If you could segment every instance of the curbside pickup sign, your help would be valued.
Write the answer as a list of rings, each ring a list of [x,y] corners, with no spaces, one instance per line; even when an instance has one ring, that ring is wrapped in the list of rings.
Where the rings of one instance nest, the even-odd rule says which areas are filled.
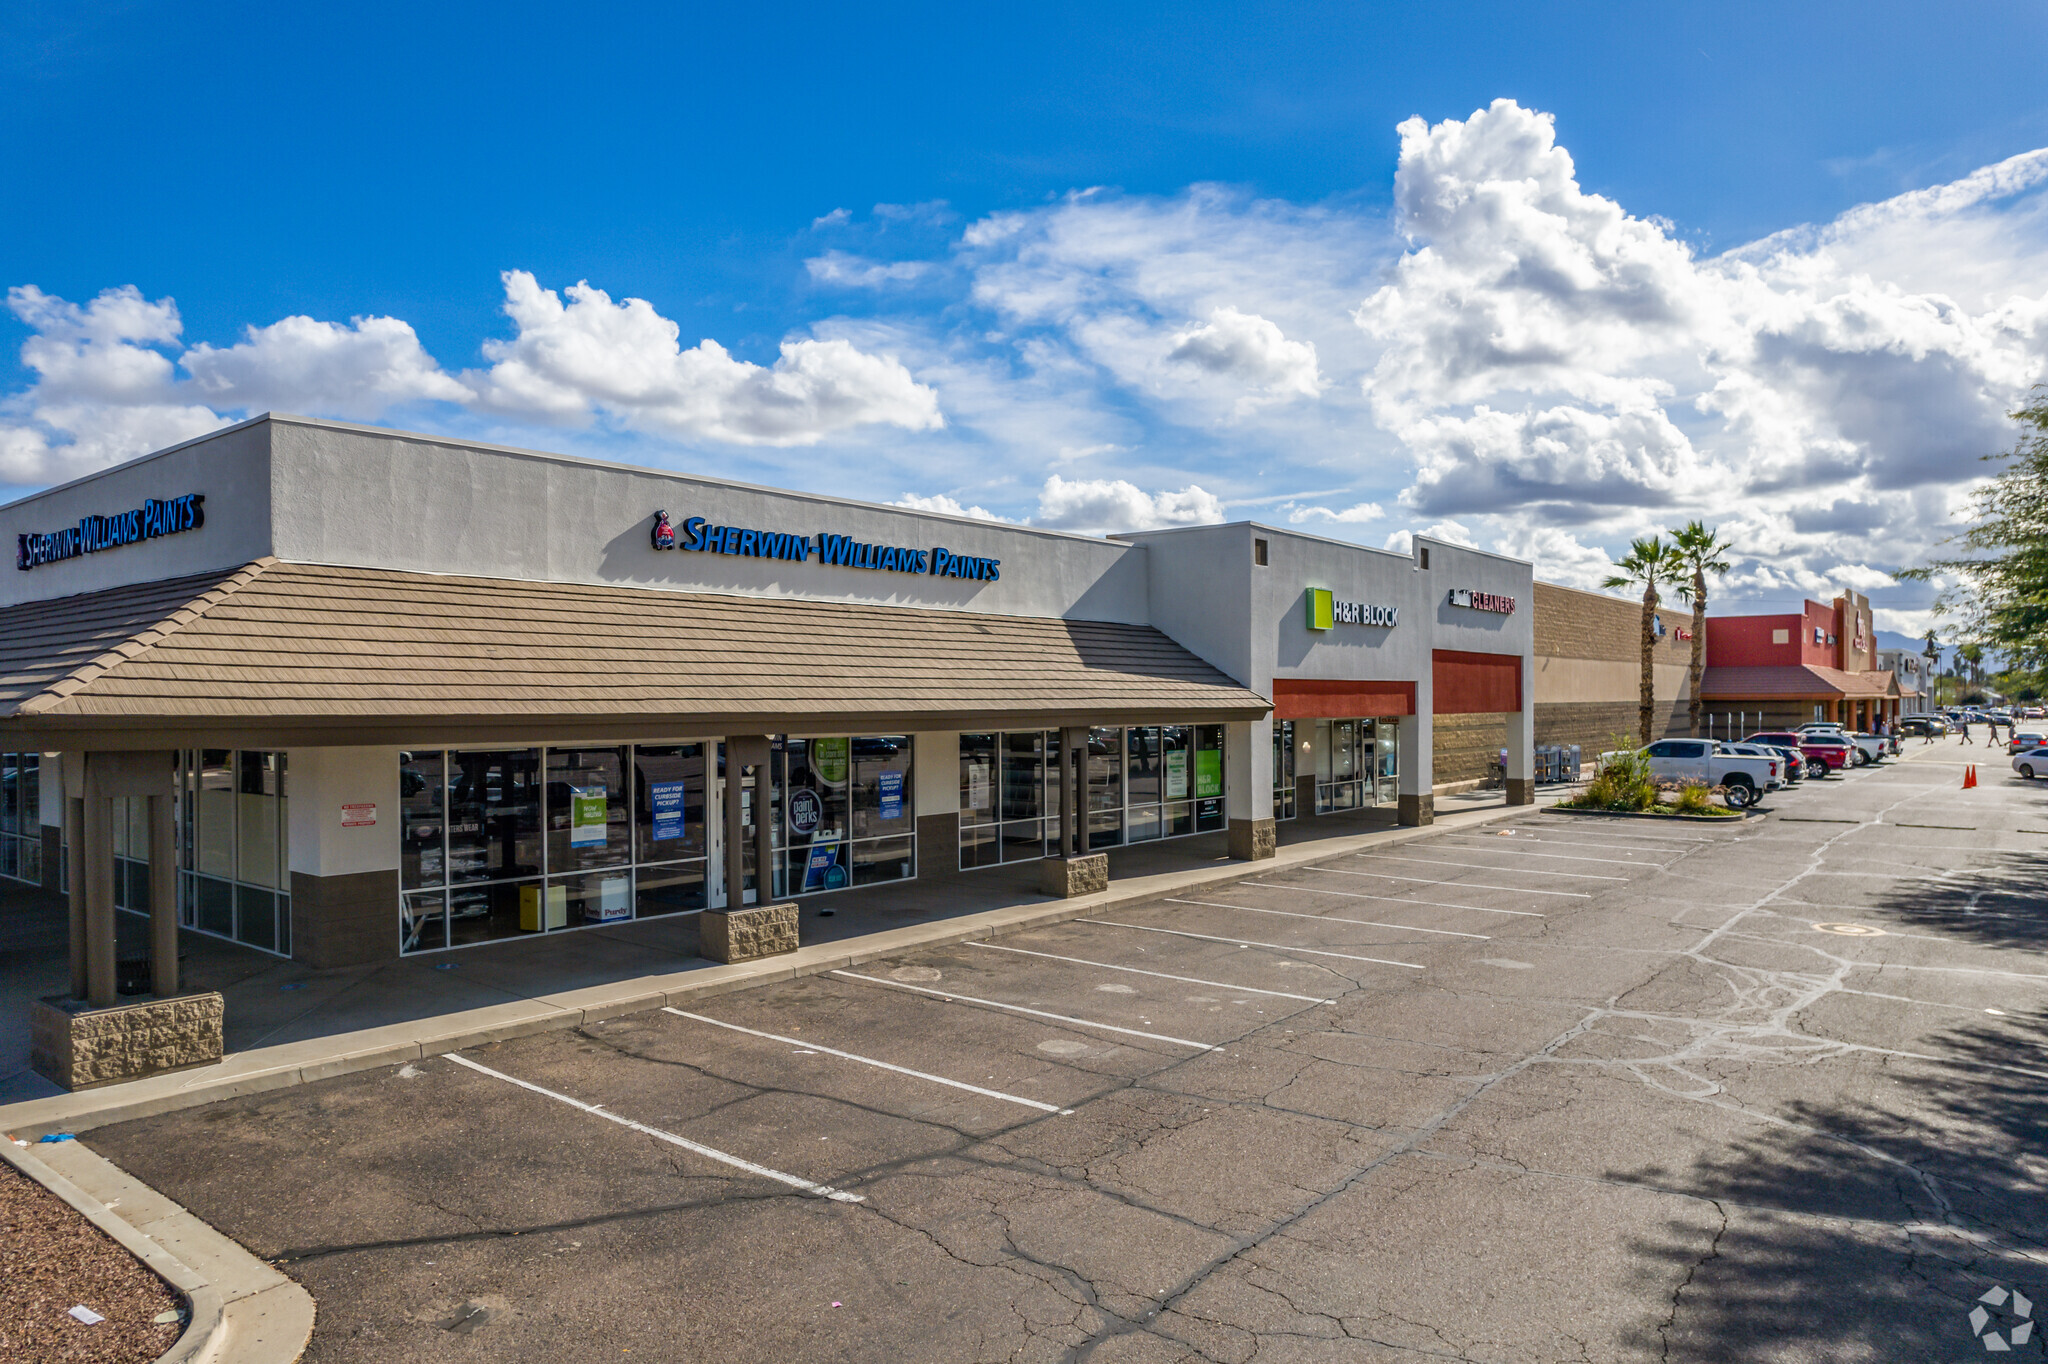
[[[1398,607],[1338,600],[1330,590],[1309,588],[1306,595],[1307,629],[1320,631],[1333,629],[1337,624],[1352,624],[1382,628],[1392,628],[1398,624]]]

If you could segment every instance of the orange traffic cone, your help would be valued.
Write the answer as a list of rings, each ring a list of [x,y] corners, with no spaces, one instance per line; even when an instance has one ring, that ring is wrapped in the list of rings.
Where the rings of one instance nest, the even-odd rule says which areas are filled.
[[[1976,769],[1976,764],[1968,764],[1961,789],[1974,789],[1978,784]]]

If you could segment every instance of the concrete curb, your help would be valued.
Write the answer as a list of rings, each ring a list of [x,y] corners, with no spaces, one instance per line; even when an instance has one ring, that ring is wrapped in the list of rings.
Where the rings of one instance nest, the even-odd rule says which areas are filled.
[[[734,991],[850,967],[915,950],[1003,936],[1349,854],[1355,851],[1542,810],[1529,806],[1496,806],[1442,814],[1429,826],[1387,829],[1283,847],[1274,859],[1130,878],[1096,895],[999,908],[808,947],[759,961],[641,977],[377,1028],[231,1054],[216,1066],[0,1107],[0,1128],[22,1137],[73,1132],[333,1077],[637,1012],[706,999]]]
[[[1540,807],[1542,813],[1580,817],[1636,819],[1699,823],[1713,825],[1739,825],[1750,820],[1764,817],[1763,812],[1747,811],[1731,815],[1710,816],[1642,811],[1622,811],[1554,806]]]
[[[309,1342],[316,1308],[305,1289],[168,1199],[76,1142],[20,1147],[0,1141],[0,1158],[54,1193],[176,1290],[186,1301],[191,1314],[185,1331],[156,1364],[294,1364]]]

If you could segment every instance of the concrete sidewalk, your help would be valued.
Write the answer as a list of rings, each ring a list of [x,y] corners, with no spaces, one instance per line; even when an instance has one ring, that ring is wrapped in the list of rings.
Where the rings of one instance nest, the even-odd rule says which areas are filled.
[[[1277,859],[1258,863],[1233,862],[1195,840],[1115,850],[1108,890],[1068,901],[1036,894],[1030,862],[848,896],[830,918],[805,901],[802,947],[795,954],[724,966],[696,956],[696,916],[680,916],[411,958],[347,971],[313,972],[291,962],[186,935],[189,982],[196,988],[220,988],[228,998],[228,1054],[219,1065],[73,1094],[31,1078],[45,1093],[0,1105],[0,1131],[21,1138],[89,1128],[478,1045],[850,966],[927,946],[994,937],[1380,846],[1528,812],[1561,793],[1540,794],[1537,806],[1505,807],[1498,791],[1446,797],[1433,827],[1388,827],[1385,812],[1284,823]]]

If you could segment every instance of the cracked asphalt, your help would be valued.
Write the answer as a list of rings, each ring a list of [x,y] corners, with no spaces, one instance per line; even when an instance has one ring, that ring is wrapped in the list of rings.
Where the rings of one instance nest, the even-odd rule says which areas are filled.
[[[1966,1314],[1996,1284],[2048,1303],[2048,963],[2048,787],[2012,778],[1994,753],[1941,744],[1884,766],[1781,793],[1741,827],[1528,814],[1118,913],[635,1016],[91,1132],[89,1143],[298,1278],[320,1308],[308,1361],[1005,1361],[1958,1360],[1983,1356]],[[1978,790],[1957,789],[1970,758],[1985,758]]]

